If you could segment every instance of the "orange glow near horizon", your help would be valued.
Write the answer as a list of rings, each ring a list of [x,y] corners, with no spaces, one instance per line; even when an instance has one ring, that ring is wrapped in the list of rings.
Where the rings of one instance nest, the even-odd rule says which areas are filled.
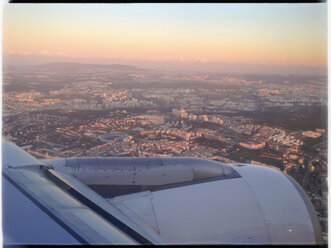
[[[244,20],[236,23],[234,19],[223,19],[218,23],[216,17],[209,23],[199,22],[192,24],[186,19],[176,25],[176,20],[163,18],[159,20],[130,17],[124,13],[110,20],[107,11],[99,14],[96,5],[89,13],[84,6],[81,15],[78,11],[79,7],[63,6],[58,10],[53,10],[54,6],[28,6],[20,5],[18,6],[5,6],[4,11],[3,40],[3,53],[7,54],[30,55],[58,57],[144,59],[159,61],[214,62],[259,64],[290,65],[327,66],[327,41],[326,24],[322,17],[320,22],[312,23],[309,28],[305,22],[301,25],[300,20],[293,24],[294,30],[290,27],[277,25],[276,18],[266,25],[260,21],[249,20],[246,26]],[[112,5],[106,5],[110,12],[119,7]],[[303,10],[303,18],[307,17],[309,10]],[[141,5],[128,6],[133,11]],[[326,11],[322,8],[321,14],[326,16]],[[125,10],[126,4],[121,6]]]

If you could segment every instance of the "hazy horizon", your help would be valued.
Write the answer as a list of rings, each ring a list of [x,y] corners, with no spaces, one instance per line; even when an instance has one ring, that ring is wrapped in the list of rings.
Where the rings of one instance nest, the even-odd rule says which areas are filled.
[[[124,64],[142,67],[149,69],[165,70],[230,73],[327,74],[327,3],[316,4],[115,4],[62,4],[4,5],[3,34],[3,65],[29,65],[56,62],[69,62],[107,64]]]
[[[92,58],[83,60],[81,59],[69,58],[64,59],[60,57],[40,56],[25,56],[15,55],[7,56],[3,55],[3,67],[5,68],[9,66],[35,66],[53,63],[75,63],[84,64],[107,65],[119,64],[138,67],[143,69],[152,70],[186,72],[217,73],[232,74],[230,73],[239,74],[286,74],[309,75],[321,75],[326,76],[328,72],[327,68],[303,66],[292,66],[278,65],[280,66],[265,65],[257,66],[253,64],[233,63],[224,63],[218,62],[201,64],[197,63],[160,61],[142,60],[107,59],[97,58]]]

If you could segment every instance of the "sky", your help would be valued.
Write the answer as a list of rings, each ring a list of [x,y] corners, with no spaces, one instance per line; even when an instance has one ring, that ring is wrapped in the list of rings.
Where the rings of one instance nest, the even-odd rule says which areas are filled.
[[[93,63],[124,63],[157,68],[194,70],[201,69],[214,71],[218,70],[264,72],[276,71],[297,72],[319,72],[327,67],[327,3],[301,4],[190,4],[5,4],[3,11],[3,53],[4,63],[29,64],[55,61]]]

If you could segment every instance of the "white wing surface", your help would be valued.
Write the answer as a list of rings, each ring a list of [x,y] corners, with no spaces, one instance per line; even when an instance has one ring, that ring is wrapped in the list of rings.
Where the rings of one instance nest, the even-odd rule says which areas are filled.
[[[3,183],[3,230],[4,244],[24,245],[29,244],[320,244],[322,240],[320,226],[314,209],[309,199],[302,189],[293,179],[279,171],[265,167],[245,164],[239,165],[227,165],[204,159],[188,158],[71,158],[39,161],[13,144],[3,141],[2,177]]]

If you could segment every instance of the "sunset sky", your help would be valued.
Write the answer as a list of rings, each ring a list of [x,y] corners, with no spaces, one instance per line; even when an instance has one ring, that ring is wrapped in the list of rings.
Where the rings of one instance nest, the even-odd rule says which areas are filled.
[[[109,62],[118,60],[159,62],[178,65],[197,64],[211,65],[216,63],[229,64],[262,66],[315,68],[327,66],[327,3],[318,3],[316,4],[70,4],[8,4],[3,7],[3,50],[4,58],[19,63],[19,61],[46,61]]]

